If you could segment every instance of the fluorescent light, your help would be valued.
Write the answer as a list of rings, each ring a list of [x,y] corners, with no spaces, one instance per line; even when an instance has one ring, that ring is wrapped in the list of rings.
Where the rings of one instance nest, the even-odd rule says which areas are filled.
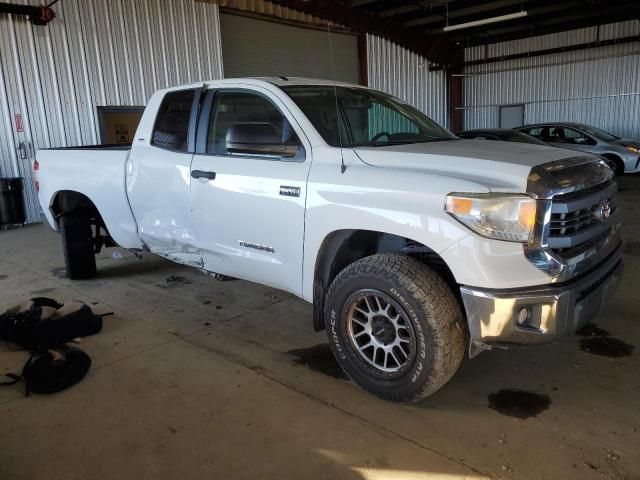
[[[527,11],[520,11],[520,12],[493,17],[461,24],[453,25],[450,26],[448,25],[443,28],[443,31],[446,32],[468,28],[487,24],[500,22],[524,17],[528,15]]]

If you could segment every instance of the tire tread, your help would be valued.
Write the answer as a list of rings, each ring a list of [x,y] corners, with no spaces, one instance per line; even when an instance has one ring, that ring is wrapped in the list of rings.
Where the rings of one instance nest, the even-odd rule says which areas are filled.
[[[78,215],[70,215],[61,216],[59,223],[66,274],[69,279],[88,279],[94,277],[96,273],[96,262],[93,248],[91,226],[88,218]]]
[[[359,260],[346,267],[339,273],[330,286],[327,297],[327,305],[331,305],[336,293],[346,286],[347,282],[355,276],[363,275],[385,279],[392,282],[399,282],[401,286],[411,293],[426,316],[430,317],[436,327],[432,329],[436,335],[433,368],[426,382],[410,394],[394,392],[371,392],[388,400],[404,402],[416,402],[430,395],[447,383],[457,370],[464,356],[466,345],[466,331],[459,303],[450,288],[441,276],[422,262],[402,254],[376,254]]]

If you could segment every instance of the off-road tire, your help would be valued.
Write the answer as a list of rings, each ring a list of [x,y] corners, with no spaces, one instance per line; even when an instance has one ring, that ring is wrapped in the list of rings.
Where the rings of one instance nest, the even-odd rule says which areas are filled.
[[[80,214],[71,214],[60,217],[59,224],[66,270],[66,276],[70,279],[88,279],[96,276],[96,264],[92,234],[92,229],[89,218]]]
[[[384,399],[399,402],[417,402],[432,394],[448,382],[459,367],[465,352],[466,330],[460,305],[451,289],[439,274],[417,260],[400,254],[378,254],[358,260],[341,271],[332,283],[327,294],[325,323],[330,346],[338,362],[350,378],[367,391]],[[357,351],[348,335],[348,313],[353,295],[364,289],[373,289],[387,295],[403,308],[415,332],[415,353],[412,363],[408,362],[405,370],[394,375],[384,373],[367,363]]]

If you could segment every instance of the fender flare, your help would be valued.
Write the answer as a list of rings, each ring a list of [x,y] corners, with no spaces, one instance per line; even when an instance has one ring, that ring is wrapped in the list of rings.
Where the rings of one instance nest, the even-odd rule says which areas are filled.
[[[454,276],[444,261],[434,250],[419,242],[391,233],[360,229],[346,229],[332,232],[325,237],[322,243],[315,263],[313,287],[313,327],[316,332],[324,329],[324,307],[326,294],[333,280],[341,270],[345,268],[354,261],[367,256],[382,253],[401,253],[411,256],[419,257],[421,261],[427,263],[442,275],[449,284],[457,286]]]

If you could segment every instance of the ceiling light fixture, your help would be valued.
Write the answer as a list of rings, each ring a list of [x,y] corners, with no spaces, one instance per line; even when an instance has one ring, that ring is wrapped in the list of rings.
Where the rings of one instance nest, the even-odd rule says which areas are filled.
[[[480,20],[465,23],[454,25],[448,25],[443,28],[443,31],[446,32],[463,29],[479,26],[487,24],[500,22],[524,17],[528,15],[527,11],[522,11],[514,13],[498,16]]]

